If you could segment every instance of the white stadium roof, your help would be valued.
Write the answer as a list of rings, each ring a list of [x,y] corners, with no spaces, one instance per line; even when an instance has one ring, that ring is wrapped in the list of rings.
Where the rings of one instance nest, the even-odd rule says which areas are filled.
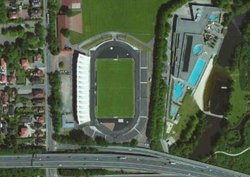
[[[79,53],[78,55],[77,62],[77,106],[77,117],[79,124],[83,124],[90,121],[90,106],[89,100],[90,94],[90,57],[87,56]]]

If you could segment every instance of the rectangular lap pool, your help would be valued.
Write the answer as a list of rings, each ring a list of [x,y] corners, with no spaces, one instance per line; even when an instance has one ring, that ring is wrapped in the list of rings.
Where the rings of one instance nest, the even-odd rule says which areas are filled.
[[[192,87],[194,87],[197,83],[203,71],[206,64],[206,61],[204,59],[200,58],[199,58],[196,63],[190,76],[189,75],[188,84]]]

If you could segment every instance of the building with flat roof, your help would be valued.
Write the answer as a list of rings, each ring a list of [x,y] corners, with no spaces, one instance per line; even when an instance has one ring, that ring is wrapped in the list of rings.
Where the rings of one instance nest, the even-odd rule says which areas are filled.
[[[186,93],[187,89],[191,89],[193,94],[195,93],[208,65],[219,51],[222,44],[224,37],[223,32],[223,27],[220,23],[221,15],[220,9],[216,7],[209,5],[199,4],[195,4],[189,3],[190,16],[178,14],[174,15],[173,22],[172,42],[171,47],[172,74],[171,78],[173,85],[171,92],[171,100],[168,112],[171,119],[177,121],[174,123],[178,122],[178,111],[179,107],[175,105],[181,105],[183,98]]]
[[[77,58],[76,79],[77,85],[76,83],[77,95],[77,119],[79,124],[83,124],[90,121],[90,76],[90,57],[79,53]]]

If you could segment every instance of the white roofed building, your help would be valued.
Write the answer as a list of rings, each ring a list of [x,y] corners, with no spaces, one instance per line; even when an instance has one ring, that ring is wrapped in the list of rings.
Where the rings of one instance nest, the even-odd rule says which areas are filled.
[[[76,72],[77,76],[77,100],[77,116],[78,122],[79,124],[83,124],[90,121],[90,57],[87,56],[79,53],[78,55],[77,62],[77,68]]]

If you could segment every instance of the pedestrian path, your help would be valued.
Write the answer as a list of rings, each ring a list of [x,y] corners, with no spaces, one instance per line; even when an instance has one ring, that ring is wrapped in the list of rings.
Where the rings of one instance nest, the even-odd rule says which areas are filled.
[[[249,147],[244,150],[238,153],[232,154],[233,153],[229,153],[222,151],[216,151],[215,154],[222,154],[227,155],[233,157],[238,156],[248,151],[249,149],[250,151],[250,147]]]

